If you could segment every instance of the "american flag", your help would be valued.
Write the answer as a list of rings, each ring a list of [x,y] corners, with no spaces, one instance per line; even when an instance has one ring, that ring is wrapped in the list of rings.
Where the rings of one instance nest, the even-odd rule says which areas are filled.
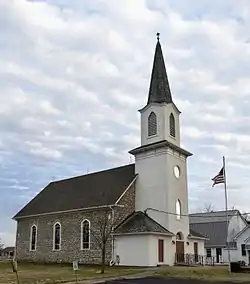
[[[214,186],[214,185],[222,183],[225,183],[224,171],[224,167],[222,167],[222,168],[217,175],[213,178],[212,179],[213,183],[214,182],[212,186],[213,188]]]

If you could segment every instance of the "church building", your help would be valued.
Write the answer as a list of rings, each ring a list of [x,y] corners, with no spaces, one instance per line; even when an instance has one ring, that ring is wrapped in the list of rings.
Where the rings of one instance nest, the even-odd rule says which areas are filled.
[[[158,36],[155,52],[147,103],[140,111],[141,117],[141,145],[129,151],[135,158],[135,163],[71,178],[51,182],[21,210],[13,217],[17,221],[16,244],[16,260],[22,260],[40,262],[70,262],[77,260],[81,263],[95,264],[100,262],[103,257],[107,263],[131,266],[144,266],[171,265],[184,262],[187,255],[194,255],[194,261],[198,263],[199,255],[204,256],[204,244],[206,237],[194,231],[189,228],[188,204],[187,160],[192,154],[180,146],[180,125],[179,120],[180,112],[173,100],[166,71],[161,45]]]

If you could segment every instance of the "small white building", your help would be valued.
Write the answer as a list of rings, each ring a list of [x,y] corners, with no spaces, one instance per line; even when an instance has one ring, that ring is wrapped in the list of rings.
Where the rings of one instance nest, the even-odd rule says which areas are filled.
[[[226,220],[226,211],[221,211],[211,212],[190,214],[189,217],[190,223],[190,227],[200,233],[208,237],[208,238],[205,242],[206,257],[209,259],[210,257],[216,263],[228,263],[228,256],[229,256],[227,247],[229,247],[230,261],[244,261],[248,266],[250,263],[250,228],[248,223],[246,220],[238,210],[228,210],[228,227]]]
[[[246,225],[233,239],[233,243],[235,243],[236,248],[231,250],[230,249],[230,253],[231,261],[243,261],[247,264],[245,265],[250,265],[250,229],[249,225]]]

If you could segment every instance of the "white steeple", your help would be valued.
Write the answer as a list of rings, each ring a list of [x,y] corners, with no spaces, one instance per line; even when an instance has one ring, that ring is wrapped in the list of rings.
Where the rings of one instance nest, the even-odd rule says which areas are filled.
[[[167,75],[163,56],[158,34],[151,77],[148,99],[146,106],[140,110],[141,116],[141,146],[129,152],[135,156],[135,171],[139,174],[136,186],[136,211],[146,211],[148,215],[154,219],[171,232],[175,234],[180,233],[186,238],[189,233],[188,206],[187,173],[186,163],[187,157],[193,155],[180,147],[180,133],[179,118],[180,112],[173,102]]]

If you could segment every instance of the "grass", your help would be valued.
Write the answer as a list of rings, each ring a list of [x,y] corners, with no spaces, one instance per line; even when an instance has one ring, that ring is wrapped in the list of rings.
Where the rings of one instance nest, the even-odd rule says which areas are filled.
[[[171,277],[171,278],[175,277],[184,279],[196,279],[210,281],[216,283],[223,282],[244,283],[250,283],[250,274],[246,273],[229,274],[226,266],[218,267],[160,267],[156,269],[150,270],[148,272],[156,276]],[[18,263],[18,272],[20,284],[44,284],[61,283],[75,281],[75,275],[71,265],[61,264],[46,264],[24,263]],[[117,276],[122,276],[143,273],[147,270],[141,268],[137,268],[107,267],[104,275],[99,273],[99,267],[81,266],[80,264],[78,274],[78,281],[96,278],[103,278]],[[0,262],[0,284],[12,284],[16,283],[16,275],[12,271],[12,267],[10,262]]]
[[[228,267],[222,266],[218,267],[214,266],[213,267],[209,266],[205,267],[182,267],[178,266],[180,267],[165,267],[158,270],[154,273],[156,275],[168,277],[176,277],[184,279],[197,279],[209,281],[216,283],[220,282],[237,283],[241,283],[245,282],[250,283],[250,274],[248,273],[233,273],[229,274],[228,269]]]
[[[75,274],[73,270],[71,265],[53,264],[44,264],[22,263],[18,263],[18,272],[20,284],[34,284],[32,283],[41,284],[62,283],[64,282],[75,281]],[[139,273],[143,271],[135,268],[127,268],[107,267],[104,274],[97,273],[101,270],[97,267],[83,266],[79,266],[78,277],[78,281],[90,279],[95,278],[100,278],[117,276],[122,275],[129,275]],[[16,274],[12,272],[12,267],[10,262],[0,262],[0,284],[7,284],[16,283]]]

